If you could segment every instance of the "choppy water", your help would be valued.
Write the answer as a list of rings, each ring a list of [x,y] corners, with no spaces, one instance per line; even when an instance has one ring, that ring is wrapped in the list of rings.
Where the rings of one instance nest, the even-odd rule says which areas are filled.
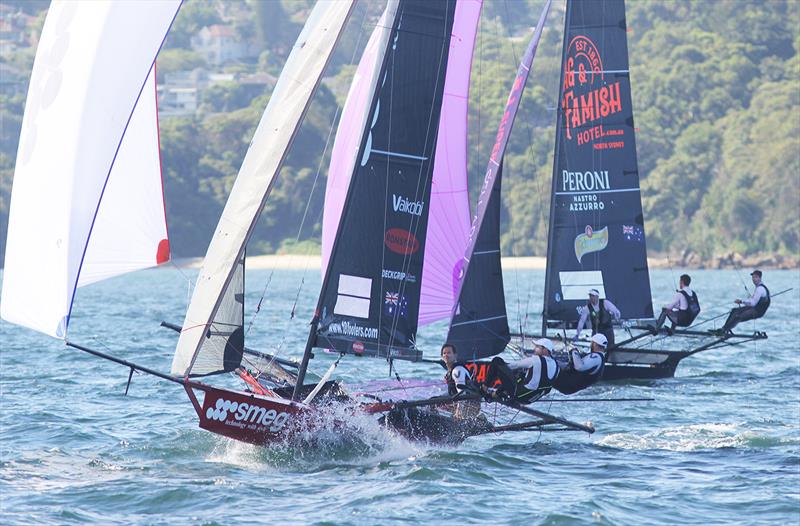
[[[359,443],[334,443],[302,451],[257,449],[199,430],[194,412],[180,386],[136,374],[128,396],[123,396],[128,372],[122,367],[63,347],[59,342],[0,322],[0,524],[387,524],[416,523],[553,524],[800,524],[800,271],[772,271],[764,279],[773,293],[792,286],[799,289],[776,298],[766,319],[743,327],[769,331],[769,340],[693,356],[680,365],[675,379],[595,386],[584,394],[600,397],[655,397],[648,403],[551,404],[549,410],[577,421],[592,421],[598,430],[594,435],[533,432],[471,438],[457,448],[423,447],[389,435],[370,420],[359,422]],[[71,325],[70,339],[167,372],[177,335],[157,326],[162,319],[181,323],[189,291],[181,272],[168,268],[123,277],[80,290]],[[302,271],[275,271],[268,288],[266,302],[247,338],[250,346],[296,356],[301,352],[319,283],[318,271],[306,272],[295,321],[288,319]],[[745,271],[694,271],[693,275],[706,319],[729,308],[731,299],[741,295]],[[527,311],[535,329],[543,280],[542,271],[511,271],[506,274],[509,314],[514,321]],[[386,363],[349,357],[336,372],[348,382],[387,377]],[[669,299],[674,277],[671,271],[652,272],[657,305]],[[271,272],[248,271],[248,309],[252,309]],[[444,324],[424,329],[418,341],[433,356],[445,334]],[[438,379],[442,372],[431,366],[399,364],[401,376]],[[334,358],[318,352],[313,369],[323,372]]]

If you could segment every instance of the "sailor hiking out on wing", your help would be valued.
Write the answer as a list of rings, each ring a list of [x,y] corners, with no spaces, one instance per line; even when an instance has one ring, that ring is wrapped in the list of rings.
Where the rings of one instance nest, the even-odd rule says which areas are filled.
[[[592,336],[599,333],[605,335],[608,343],[607,349],[613,348],[615,341],[614,332],[612,324],[614,320],[618,320],[622,317],[619,310],[609,299],[600,299],[600,295],[598,289],[589,289],[589,299],[586,304],[579,311],[580,315],[574,339],[577,341],[588,319],[592,332]]]
[[[671,335],[676,326],[681,327],[688,327],[693,323],[700,311],[699,302],[696,293],[688,287],[691,283],[691,277],[687,274],[680,275],[680,286],[670,303],[664,306],[655,326],[650,331],[655,335],[665,322],[667,318],[671,321],[671,327],[666,331]]]
[[[561,366],[558,374],[552,384],[554,388],[563,394],[569,395],[584,389],[595,383],[601,378],[606,358],[605,354],[608,346],[608,340],[603,334],[597,333],[592,338],[591,352],[585,355],[576,350],[570,352],[568,363]]]
[[[762,318],[770,306],[770,293],[768,289],[762,282],[762,272],[759,270],[754,270],[751,274],[752,281],[755,286],[755,290],[749,299],[743,300],[736,298],[735,303],[741,306],[733,309],[732,309],[723,327],[716,332],[721,334],[730,333],[737,324],[744,321]]]
[[[559,367],[556,361],[549,355],[554,348],[550,339],[544,338],[534,341],[534,350],[524,350],[525,358],[506,363],[502,358],[495,357],[489,366],[486,385],[493,386],[496,380],[500,380],[501,385],[498,391],[491,393],[491,397],[508,397],[519,403],[528,404],[540,398],[548,393],[553,385],[553,380],[559,375]],[[488,389],[483,390],[488,393]]]

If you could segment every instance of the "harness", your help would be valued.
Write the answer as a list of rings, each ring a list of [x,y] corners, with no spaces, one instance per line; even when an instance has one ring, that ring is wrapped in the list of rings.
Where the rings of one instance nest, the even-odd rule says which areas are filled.
[[[543,356],[539,356],[540,364],[540,375],[537,389],[532,390],[525,386],[532,381],[533,375],[533,368],[529,368],[525,370],[524,374],[520,374],[517,378],[517,383],[515,397],[519,403],[528,404],[536,400],[549,393],[553,384],[549,378],[547,372],[547,359]],[[559,376],[558,364],[553,360],[557,368],[555,378]]]
[[[599,302],[597,311],[595,311],[591,301],[588,301],[586,306],[589,311],[593,332],[594,333],[603,332],[612,328],[612,321],[611,316],[604,306],[604,299],[600,299]]]
[[[677,292],[681,293],[687,301],[687,309],[683,310],[679,310],[679,325],[684,326],[690,326],[697,317],[701,311],[696,293],[693,290],[691,296],[682,289],[679,289]]]
[[[755,312],[757,313],[757,317],[761,317],[765,314],[769,307],[771,302],[770,293],[767,287],[763,284],[759,284],[756,288],[763,287],[766,293],[765,297],[760,298],[756,305],[754,307]]]
[[[467,368],[460,362],[456,362],[454,365],[452,370],[448,370],[444,375],[444,379],[448,387],[448,393],[450,396],[454,396],[458,393],[458,389],[452,377],[452,371],[458,367],[462,367],[467,373],[467,381],[471,380],[471,376]]]
[[[570,366],[561,370],[557,376],[553,380],[552,385],[560,392],[567,395],[572,394],[588,387],[598,381],[602,374],[604,368],[606,357],[604,353],[599,353],[602,359],[600,366],[591,371],[579,371],[575,370],[570,360]]]

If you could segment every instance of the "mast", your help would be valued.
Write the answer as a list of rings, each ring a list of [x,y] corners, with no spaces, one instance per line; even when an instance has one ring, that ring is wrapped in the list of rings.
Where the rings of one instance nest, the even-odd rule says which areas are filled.
[[[200,351],[205,334],[223,299],[265,202],[270,193],[281,167],[353,7],[354,1],[318,2],[312,11],[285,65],[254,135],[211,242],[187,312],[171,368],[172,374],[188,377]],[[224,371],[224,364],[219,363],[219,369]]]

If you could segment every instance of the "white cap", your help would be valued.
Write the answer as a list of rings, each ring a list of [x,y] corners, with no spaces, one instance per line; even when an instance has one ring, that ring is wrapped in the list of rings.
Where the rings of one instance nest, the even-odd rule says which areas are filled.
[[[591,341],[598,344],[600,346],[604,349],[607,347],[608,343],[607,337],[600,333],[596,333],[596,334],[592,336]]]
[[[591,295],[599,297],[600,295],[598,290],[593,288],[591,289],[589,289],[588,294]]]
[[[543,338],[535,340],[534,340],[533,344],[536,346],[540,346],[546,348],[549,352],[553,352],[554,348],[553,344],[551,340],[547,338]]]

